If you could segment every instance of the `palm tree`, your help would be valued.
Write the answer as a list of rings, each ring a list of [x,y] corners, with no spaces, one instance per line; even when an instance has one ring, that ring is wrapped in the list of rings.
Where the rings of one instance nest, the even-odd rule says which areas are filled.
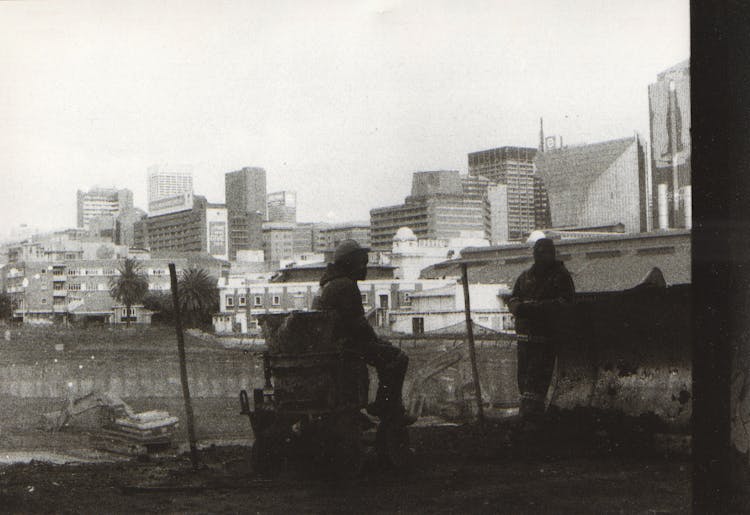
[[[188,327],[193,327],[207,322],[212,314],[219,309],[219,291],[217,285],[217,279],[211,276],[206,270],[199,268],[184,269],[178,282],[178,293],[181,313],[185,316]]]
[[[145,273],[142,269],[140,263],[133,259],[127,258],[118,269],[119,274],[111,278],[110,283],[110,293],[112,297],[126,306],[126,325],[130,326],[130,317],[131,309],[134,304],[140,303],[148,291],[149,282]]]

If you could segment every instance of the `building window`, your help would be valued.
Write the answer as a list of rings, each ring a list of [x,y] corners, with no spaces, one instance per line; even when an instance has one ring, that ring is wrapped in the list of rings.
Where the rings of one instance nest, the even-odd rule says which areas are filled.
[[[229,295],[228,295],[226,296],[225,297],[225,302],[227,307],[232,307],[234,304],[234,300],[233,296]]]
[[[83,288],[81,288],[81,284],[68,284],[68,290],[73,291],[79,291]]]
[[[254,306],[262,306],[262,297],[257,295],[255,296],[254,297]]]
[[[244,296],[240,296],[239,299],[239,306],[246,306],[246,297]]]
[[[275,294],[272,298],[272,305],[276,306],[280,305],[280,296],[276,295]]]
[[[424,332],[424,318],[420,317],[413,317],[412,320],[412,330],[413,334],[423,334]]]
[[[406,305],[410,305],[411,303],[411,298],[410,293],[406,292],[404,292],[403,295],[403,304]]]
[[[368,303],[368,294],[366,293],[362,293],[361,296],[361,300],[363,305],[369,304]]]
[[[42,304],[46,304],[47,303],[47,299],[46,298],[42,298],[41,301]]]

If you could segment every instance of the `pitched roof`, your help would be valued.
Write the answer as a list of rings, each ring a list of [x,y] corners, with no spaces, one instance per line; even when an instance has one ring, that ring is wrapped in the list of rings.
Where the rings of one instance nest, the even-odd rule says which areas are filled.
[[[538,171],[543,179],[548,192],[552,189],[557,190],[573,190],[580,187],[586,187],[602,174],[634,141],[633,137],[619,139],[591,144],[568,147],[538,153],[535,160]]]
[[[428,334],[432,335],[437,334],[466,334],[466,321],[462,321],[457,323],[437,329],[431,331],[427,331],[423,334]],[[478,324],[472,320],[473,335],[490,335],[499,334],[499,332],[487,327]]]
[[[691,283],[691,264],[690,245],[685,244],[659,248],[625,249],[572,254],[564,262],[573,279],[577,292],[598,292],[619,291],[635,287],[656,267],[662,272],[667,285],[686,284]],[[470,283],[496,284],[501,283],[512,285],[520,274],[532,265],[530,257],[526,260],[501,259],[470,262],[467,270]],[[461,277],[460,263],[447,261],[427,268],[422,271],[421,278],[426,279],[446,277]]]
[[[555,221],[555,215],[564,216],[556,206],[570,206],[581,205],[586,199],[587,190],[612,164],[619,157],[634,143],[635,137],[614,140],[586,145],[570,147],[538,153],[535,160],[537,171],[544,183],[549,199],[554,225],[578,223],[567,219]]]
[[[78,314],[93,313],[111,313],[116,301],[110,295],[108,291],[87,291],[85,292],[76,292],[76,297],[80,297],[82,302],[79,304],[71,301],[72,307],[68,309],[70,313]]]

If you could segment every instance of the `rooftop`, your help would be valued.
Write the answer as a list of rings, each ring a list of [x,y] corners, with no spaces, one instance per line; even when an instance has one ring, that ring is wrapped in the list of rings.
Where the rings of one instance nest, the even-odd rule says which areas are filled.
[[[635,287],[656,267],[662,272],[667,285],[691,284],[691,260],[689,231],[676,231],[670,234],[623,235],[603,238],[562,241],[556,244],[558,259],[562,260],[572,276],[577,293],[619,291]],[[519,275],[533,264],[530,246],[517,244],[487,249],[468,249],[462,252],[463,261],[469,263],[468,270],[469,283],[502,283],[513,284]],[[460,262],[455,260],[442,262],[422,270],[421,279],[433,279],[447,277],[461,277]]]

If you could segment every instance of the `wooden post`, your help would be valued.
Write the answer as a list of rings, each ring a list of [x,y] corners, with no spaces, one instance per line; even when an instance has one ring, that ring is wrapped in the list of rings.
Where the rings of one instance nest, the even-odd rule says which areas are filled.
[[[175,316],[175,325],[177,336],[181,382],[185,408],[192,466],[194,471],[198,469],[198,458],[194,426],[193,412],[188,381],[183,331],[178,293],[178,286],[176,270],[174,263],[170,263],[169,266],[173,304]]]
[[[478,417],[480,426],[484,427],[484,416],[482,399],[476,357],[473,327],[471,316],[467,264],[463,261],[461,264],[465,311],[465,315],[467,328],[469,351],[472,371],[472,375],[475,388],[475,394],[478,412]]]

